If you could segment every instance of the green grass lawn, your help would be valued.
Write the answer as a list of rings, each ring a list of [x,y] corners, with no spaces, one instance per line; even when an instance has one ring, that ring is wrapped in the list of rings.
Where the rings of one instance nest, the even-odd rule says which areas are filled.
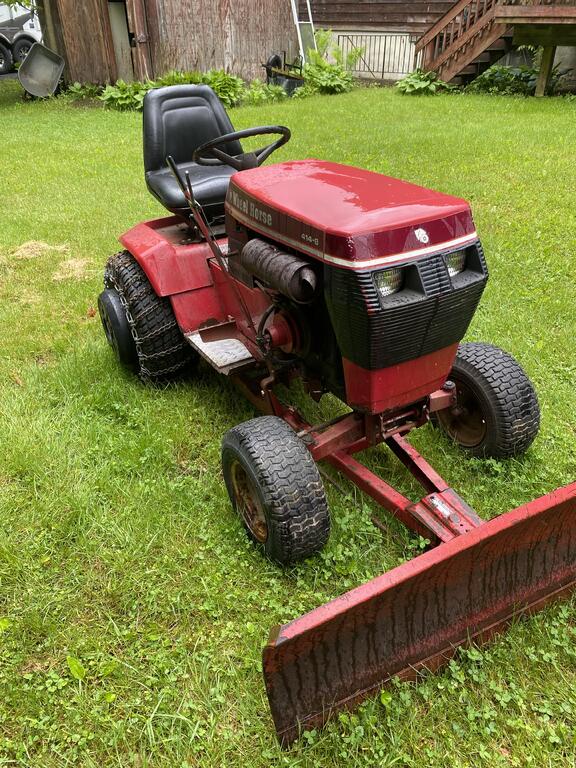
[[[220,473],[220,438],[226,429],[255,414],[226,381],[204,367],[194,380],[161,390],[146,388],[119,370],[105,342],[95,308],[106,258],[118,248],[116,236],[140,220],[162,214],[143,182],[140,116],[70,105],[63,101],[23,103],[15,81],[0,85],[3,196],[0,241],[0,765],[160,767],[223,766],[571,766],[576,764],[576,601],[565,603],[518,624],[487,648],[462,651],[444,673],[426,676],[416,685],[400,684],[282,753],[277,747],[261,678],[260,653],[271,624],[291,619],[413,555],[419,544],[392,520],[385,536],[370,525],[371,504],[343,480],[327,489],[333,516],[333,534],[325,552],[287,571],[265,561],[248,540],[230,508]],[[238,128],[270,123],[291,125],[294,139],[276,158],[318,157],[362,166],[470,199],[491,270],[491,280],[467,338],[500,344],[520,360],[538,388],[543,415],[541,435],[524,458],[505,462],[467,460],[427,426],[411,440],[483,516],[498,514],[576,478],[575,350],[576,254],[576,104],[559,99],[533,100],[478,96],[402,97],[391,91],[369,89],[347,95],[234,111],[231,118]],[[371,453],[370,463],[407,494],[416,489],[382,448]],[[315,411],[328,419],[338,405],[327,397]]]

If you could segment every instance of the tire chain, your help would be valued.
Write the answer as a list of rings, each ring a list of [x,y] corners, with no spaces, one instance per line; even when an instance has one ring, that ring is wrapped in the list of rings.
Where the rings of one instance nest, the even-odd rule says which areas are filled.
[[[180,343],[158,353],[147,355],[141,351],[141,343],[163,331],[174,327],[175,323],[169,322],[145,336],[139,336],[137,332],[136,321],[140,316],[135,319],[132,315],[124,294],[125,287],[138,283],[136,276],[126,279],[124,287],[120,286],[115,279],[112,271],[107,262],[104,274],[104,284],[106,288],[113,288],[117,293],[127,318],[132,336],[136,345],[137,353],[140,366],[139,376],[145,382],[153,382],[157,379],[177,372],[186,366],[186,361],[152,372],[143,365],[143,361],[152,359],[169,354],[185,347],[187,342]],[[146,291],[142,289],[135,294],[135,299],[145,295]],[[126,251],[119,251],[112,257],[125,255]]]

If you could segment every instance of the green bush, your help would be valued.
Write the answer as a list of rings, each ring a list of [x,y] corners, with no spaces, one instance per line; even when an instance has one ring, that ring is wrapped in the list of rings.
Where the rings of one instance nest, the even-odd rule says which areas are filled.
[[[187,84],[198,84],[203,82],[201,73],[196,71],[183,71],[171,70],[155,80],[155,86],[160,87]]]
[[[398,91],[405,95],[433,95],[443,91],[455,90],[455,88],[440,80],[435,72],[418,69],[397,82],[396,87]]]
[[[172,70],[152,81],[127,83],[123,79],[103,88],[90,84],[76,83],[67,90],[75,98],[99,98],[107,107],[119,110],[141,110],[146,92],[153,88],[177,85],[202,83],[211,87],[227,109],[240,104],[254,105],[281,101],[288,96],[281,86],[266,84],[255,78],[248,87],[241,78],[227,73],[223,70],[211,70],[205,73]],[[309,50],[308,61],[304,68],[305,85],[295,92],[295,98],[302,98],[317,93],[339,93],[351,90],[354,80],[349,70],[361,54],[361,49],[354,49],[345,57],[340,47],[331,44],[332,32],[320,30],[317,35],[318,50]]]
[[[241,78],[227,73],[223,70],[211,70],[202,76],[202,82],[210,86],[221,100],[225,107],[232,107],[240,102],[245,91],[245,83]]]
[[[308,83],[300,87],[295,90],[292,95],[292,98],[297,99],[302,99],[310,97],[318,94],[318,91]]]
[[[468,85],[465,91],[473,93],[489,93],[511,95],[517,94],[527,96],[534,95],[540,67],[524,65],[515,67],[497,65],[493,65]],[[562,76],[557,66],[553,70],[548,91],[553,94]]]
[[[332,30],[318,30],[315,35],[317,50],[309,49],[307,55],[307,62],[303,67],[304,85],[293,93],[296,98],[303,98],[315,93],[334,94],[350,91],[354,86],[354,79],[350,71],[354,66],[362,54],[362,48],[354,48],[345,56],[341,47],[333,43]]]
[[[76,99],[95,99],[99,97],[104,90],[102,86],[94,83],[82,83],[76,82],[68,87],[66,93],[72,96]]]
[[[154,88],[175,85],[205,83],[212,88],[226,107],[232,107],[240,102],[245,92],[245,85],[242,79],[221,70],[212,70],[204,74],[192,71],[186,72],[180,72],[173,70],[153,81],[140,82],[136,81],[128,83],[123,80],[119,80],[113,85],[106,86],[98,97],[102,100],[107,107],[123,111],[128,110],[141,110],[146,92]],[[84,97],[81,92],[90,86],[75,85],[68,91],[79,97]]]
[[[341,65],[336,63],[330,63],[325,59],[315,55],[310,62],[305,64],[303,71],[305,84],[312,92],[328,94],[334,94],[346,92],[352,90],[354,84],[353,75]]]
[[[278,102],[288,97],[282,86],[265,84],[260,79],[254,79],[245,91],[242,99],[242,103],[248,105],[256,105],[269,102]]]
[[[143,106],[143,102],[146,92],[155,87],[155,83],[151,80],[144,83],[136,81],[127,84],[124,80],[120,79],[113,85],[106,86],[100,98],[106,106],[122,111],[133,110],[141,110]]]

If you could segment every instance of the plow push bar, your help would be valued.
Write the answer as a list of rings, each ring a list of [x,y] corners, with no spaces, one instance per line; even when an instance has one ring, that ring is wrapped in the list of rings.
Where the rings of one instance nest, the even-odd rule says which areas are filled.
[[[429,493],[420,502],[412,503],[349,454],[366,446],[364,435],[370,430],[348,415],[321,433],[308,426],[294,409],[282,406],[272,395],[269,401],[272,410],[287,421],[305,439],[314,458],[328,461],[410,528],[431,538],[436,547],[285,625],[273,628],[263,654],[263,673],[270,706],[279,740],[286,747],[299,737],[302,730],[322,726],[335,710],[350,708],[394,678],[414,679],[420,669],[435,670],[450,659],[461,644],[485,642],[521,613],[531,613],[576,587],[576,482],[484,523],[399,433],[384,437],[384,441]]]

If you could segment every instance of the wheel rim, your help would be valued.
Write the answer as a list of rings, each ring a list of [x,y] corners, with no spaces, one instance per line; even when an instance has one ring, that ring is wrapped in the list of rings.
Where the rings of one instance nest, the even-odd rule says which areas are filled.
[[[262,543],[266,542],[268,535],[268,527],[261,503],[253,484],[244,468],[239,461],[233,461],[231,468],[231,476],[236,508],[247,527],[258,542]]]
[[[107,312],[104,310],[101,314],[102,323],[107,341],[114,351],[118,357],[119,354],[118,344],[114,332],[110,318]]]
[[[27,56],[30,50],[31,46],[24,46],[20,48],[19,59],[20,62],[23,62]]]
[[[106,308],[101,301],[99,303],[99,307],[101,320],[105,335],[108,343],[112,349],[118,361],[122,362],[119,343],[115,333],[112,320]]]
[[[473,388],[466,383],[453,378],[456,388],[456,405],[451,408],[437,412],[437,418],[448,435],[460,445],[467,448],[476,447],[482,443],[486,436],[487,430],[487,424],[485,415],[478,397]]]

